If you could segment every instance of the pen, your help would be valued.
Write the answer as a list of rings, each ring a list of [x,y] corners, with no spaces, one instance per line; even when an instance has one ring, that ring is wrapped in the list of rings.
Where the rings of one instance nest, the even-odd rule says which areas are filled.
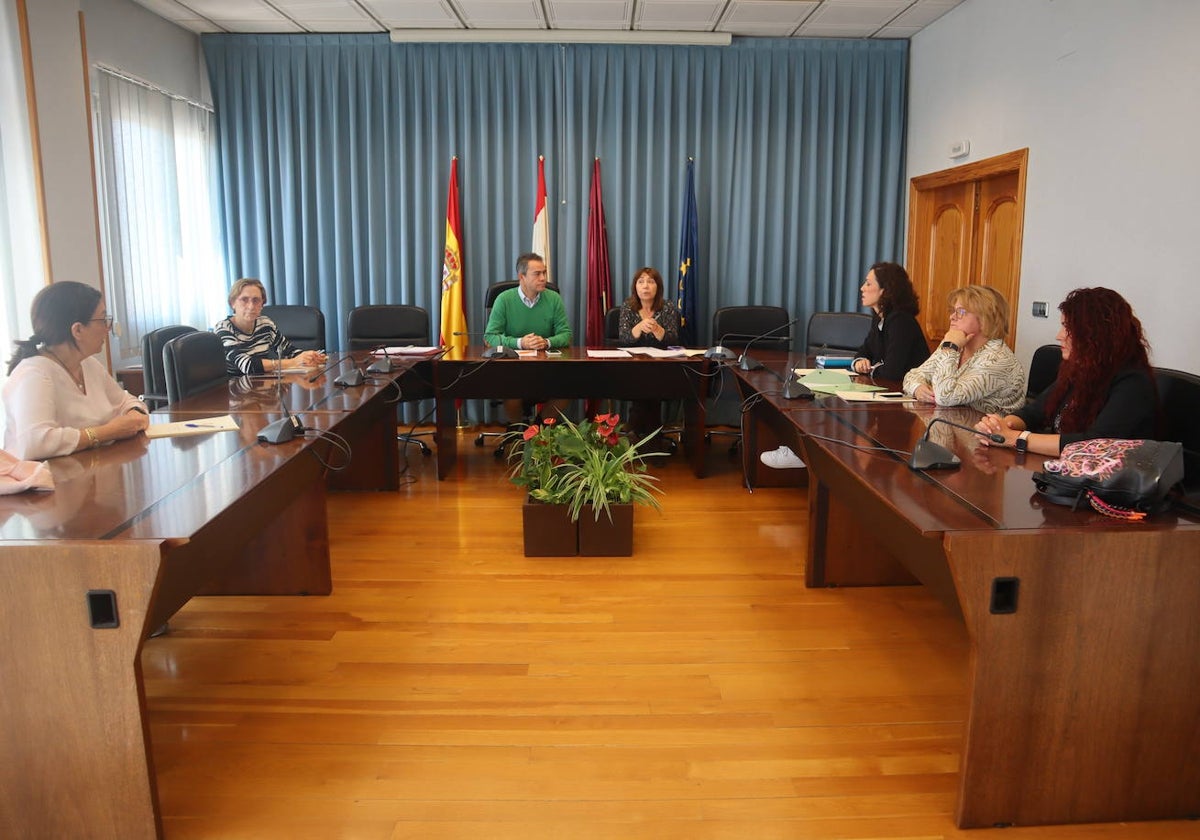
[[[203,423],[193,423],[189,422],[184,424],[186,428],[217,428],[211,424]]]

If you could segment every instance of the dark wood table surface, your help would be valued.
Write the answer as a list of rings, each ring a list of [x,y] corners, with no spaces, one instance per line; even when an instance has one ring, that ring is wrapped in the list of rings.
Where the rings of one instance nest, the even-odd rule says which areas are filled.
[[[971,425],[979,415],[966,408],[851,402],[827,396],[801,406],[765,393],[745,416],[744,435],[775,435],[796,448],[809,466],[809,542],[805,554],[808,586],[884,585],[921,582],[963,619],[972,645],[967,681],[969,711],[964,736],[956,821],[960,827],[1183,818],[1200,812],[1200,691],[1200,522],[1170,513],[1131,523],[1041,502],[1030,477],[1046,458],[982,446],[972,433],[929,422],[936,416]],[[919,472],[908,468],[906,455],[926,431],[962,459],[959,469]],[[770,390],[772,379],[799,360],[778,355],[768,365],[776,372],[737,372],[745,396]],[[897,451],[865,451],[845,444]]]
[[[354,451],[350,469],[330,474],[345,456],[325,438],[312,433],[276,446],[258,442],[258,431],[283,414],[278,407],[242,408],[225,385],[152,415],[152,424],[231,412],[240,426],[236,431],[153,439],[143,436],[48,461],[57,486],[53,492],[0,497],[0,627],[6,638],[5,675],[11,690],[0,692],[0,752],[6,759],[0,772],[0,812],[19,815],[17,837],[153,838],[162,836],[139,665],[142,645],[149,634],[195,594],[329,594],[331,583],[325,497],[327,482],[371,489],[396,488],[395,387],[389,382],[403,374],[398,370],[378,384],[340,391],[284,384],[306,426],[345,437]]]
[[[624,358],[589,358],[585,347],[564,348],[559,355],[538,354],[514,359],[483,359],[484,346],[450,350],[432,365],[437,404],[437,459],[439,479],[452,474],[458,453],[454,404],[456,399],[477,398],[570,399],[589,398],[682,400],[684,414],[683,447],[696,476],[704,476],[703,433],[710,364],[704,357],[662,358],[634,355]]]

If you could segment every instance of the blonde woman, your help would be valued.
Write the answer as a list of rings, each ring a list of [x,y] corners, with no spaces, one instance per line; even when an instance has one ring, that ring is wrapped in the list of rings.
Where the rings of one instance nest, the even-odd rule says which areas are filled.
[[[950,325],[939,347],[924,363],[908,372],[903,379],[903,391],[921,401],[942,406],[969,406],[984,413],[1009,414],[1025,404],[1026,381],[1024,368],[1004,341],[1008,329],[1009,309],[1007,302],[997,290],[989,286],[972,285],[952,291],[948,297]]]

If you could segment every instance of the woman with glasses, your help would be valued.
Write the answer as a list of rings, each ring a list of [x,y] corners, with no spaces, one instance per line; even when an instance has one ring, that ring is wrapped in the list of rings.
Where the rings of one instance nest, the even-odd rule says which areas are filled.
[[[146,406],[122,388],[96,356],[103,347],[112,324],[99,291],[82,283],[62,280],[39,290],[32,303],[31,318],[34,332],[28,341],[17,341],[8,366],[8,378],[2,389],[6,421],[4,448],[18,458],[36,460],[65,455],[137,435],[149,426]]]
[[[326,356],[321,351],[295,349],[271,319],[262,315],[262,308],[267,302],[265,288],[258,279],[244,278],[237,281],[230,290],[228,302],[233,314],[215,325],[214,332],[221,340],[226,351],[227,371],[230,376],[259,375],[271,371],[318,367],[325,364]]]
[[[953,290],[948,297],[950,312],[950,325],[938,349],[920,366],[909,371],[903,378],[903,391],[921,401],[942,406],[969,406],[984,413],[1010,413],[1024,406],[1026,389],[1024,368],[1004,341],[1008,329],[1009,307],[999,291],[989,286],[973,285]]]

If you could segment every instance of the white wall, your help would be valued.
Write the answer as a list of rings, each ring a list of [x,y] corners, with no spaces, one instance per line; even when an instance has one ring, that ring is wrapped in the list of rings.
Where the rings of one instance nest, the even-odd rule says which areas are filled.
[[[191,100],[211,105],[211,97],[198,36],[154,14],[145,8],[128,0],[80,0],[86,19],[89,60],[115,67],[173,93]]]
[[[1058,328],[1056,304],[1074,287],[1101,285],[1118,290],[1130,301],[1145,326],[1156,365],[1200,372],[1200,327],[1195,314],[1191,255],[1200,237],[1200,53],[1194,41],[1200,32],[1200,1],[1179,0],[968,0],[912,38],[907,166],[909,178],[1028,146],[1029,153],[1017,352],[1025,360],[1039,344],[1051,342]],[[969,138],[972,154],[960,162],[946,156],[950,142]],[[1032,302],[1048,301],[1051,318],[1032,318]]]

